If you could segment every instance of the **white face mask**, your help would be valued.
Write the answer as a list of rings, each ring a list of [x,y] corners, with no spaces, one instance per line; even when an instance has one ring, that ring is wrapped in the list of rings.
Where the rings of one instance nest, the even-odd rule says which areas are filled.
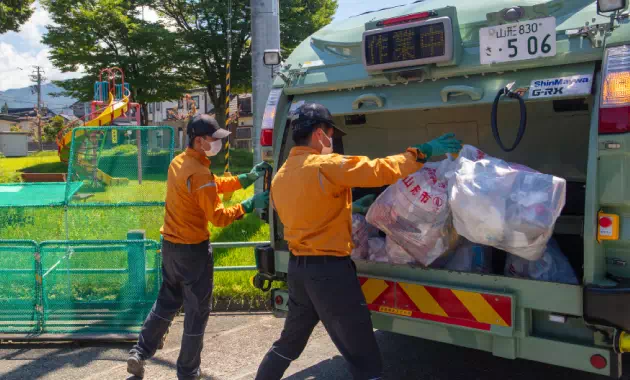
[[[330,144],[329,148],[325,146],[321,140],[319,140],[320,144],[322,145],[322,149],[321,154],[325,154],[324,155],[333,153],[333,139],[328,137],[324,132],[324,135],[328,140]]]
[[[205,152],[208,157],[216,156],[220,151],[222,147],[222,142],[221,140],[217,140],[210,143],[210,150],[206,151]]]

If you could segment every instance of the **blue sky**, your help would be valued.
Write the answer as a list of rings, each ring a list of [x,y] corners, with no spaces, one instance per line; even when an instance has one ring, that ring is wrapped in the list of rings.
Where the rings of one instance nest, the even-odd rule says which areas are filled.
[[[56,80],[80,76],[78,73],[62,73],[54,67],[48,59],[49,49],[41,43],[41,37],[46,31],[45,25],[51,22],[47,12],[36,3],[36,10],[29,22],[23,25],[19,33],[10,32],[0,35],[0,91],[12,88],[20,88],[30,85],[29,75],[33,65],[38,65],[44,68],[47,79]],[[368,11],[383,8],[386,2],[382,0],[339,0],[339,8],[334,20],[340,20]],[[387,6],[409,3],[414,0],[395,0],[387,2]],[[146,18],[157,17],[157,15],[144,13]]]

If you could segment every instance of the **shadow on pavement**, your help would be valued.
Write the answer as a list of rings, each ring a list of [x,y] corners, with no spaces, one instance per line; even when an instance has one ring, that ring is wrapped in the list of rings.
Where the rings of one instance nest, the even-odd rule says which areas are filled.
[[[109,343],[97,342],[83,343],[69,342],[67,343],[24,343],[0,344],[0,351],[9,351],[0,355],[0,360],[4,361],[19,360],[28,360],[25,364],[14,369],[2,375],[2,380],[35,379],[42,378],[59,369],[67,366],[76,368],[85,367],[98,360],[117,360],[119,351],[126,353],[131,345],[126,343]],[[111,353],[114,349],[116,358],[104,354]]]
[[[347,369],[346,363],[342,356],[336,356],[331,359],[323,361],[317,364],[285,378],[282,380],[302,380],[306,379],[321,380],[333,380],[350,379],[351,375]]]
[[[392,333],[377,331],[376,335],[384,362],[384,380],[416,380],[420,379],[443,380],[485,380],[490,379],[513,380],[603,380],[608,378],[579,371],[523,360],[512,360],[495,357],[491,354],[484,352]],[[339,355],[330,360],[326,360],[285,378],[285,380],[337,380],[351,378],[345,360]],[[630,357],[623,360],[630,366]],[[629,380],[630,376],[626,374],[622,379]]]

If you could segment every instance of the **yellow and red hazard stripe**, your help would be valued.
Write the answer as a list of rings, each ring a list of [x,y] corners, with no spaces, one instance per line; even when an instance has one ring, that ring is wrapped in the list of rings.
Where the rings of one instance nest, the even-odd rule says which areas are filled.
[[[358,277],[370,311],[374,311],[476,329],[490,331],[493,326],[512,328],[512,298],[508,296],[438,287],[391,281],[366,277]]]

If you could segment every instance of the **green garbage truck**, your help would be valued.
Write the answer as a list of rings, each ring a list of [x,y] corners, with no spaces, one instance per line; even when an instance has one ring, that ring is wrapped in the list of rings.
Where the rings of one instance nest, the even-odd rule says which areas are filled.
[[[335,153],[381,157],[403,151],[411,143],[425,142],[446,132],[454,132],[459,138],[489,155],[566,179],[566,203],[554,226],[553,236],[577,275],[578,285],[504,276],[505,254],[494,254],[492,274],[454,271],[428,267],[356,260],[357,271],[376,329],[482,350],[502,358],[531,360],[617,378],[622,374],[621,355],[630,349],[630,139],[630,28],[627,0],[477,0],[454,0],[448,3],[430,0],[370,12],[330,24],[303,41],[284,62],[275,51],[265,52],[269,64],[276,64],[274,85],[267,102],[260,135],[263,159],[274,163],[276,170],[284,163],[292,146],[289,130],[290,113],[306,101],[324,104],[348,135],[334,140]],[[287,311],[288,292],[283,288],[271,289],[271,281],[285,281],[290,256],[281,221],[271,208],[266,216],[271,228],[271,246],[257,248],[256,286],[270,291],[274,311],[280,316]],[[355,195],[375,189],[353,189]]]

